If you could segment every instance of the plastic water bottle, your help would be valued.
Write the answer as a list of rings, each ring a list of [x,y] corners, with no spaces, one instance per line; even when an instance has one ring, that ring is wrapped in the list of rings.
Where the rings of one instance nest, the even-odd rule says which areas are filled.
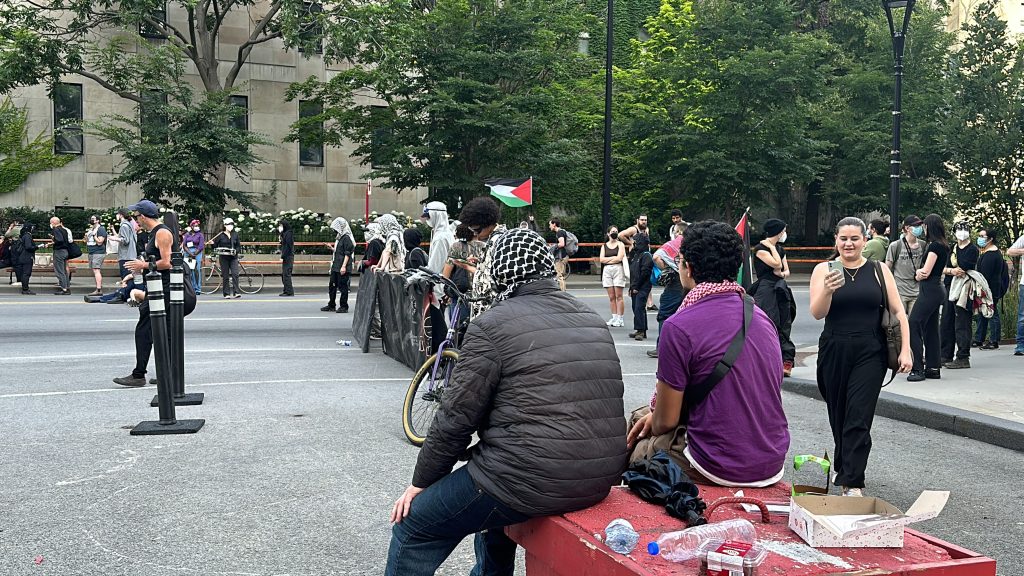
[[[336,343],[344,347],[351,347],[352,345],[352,341],[350,340],[340,340]]]
[[[697,556],[699,547],[706,541],[713,539],[751,543],[756,543],[756,532],[754,526],[746,519],[733,519],[727,521],[697,526],[680,531],[662,534],[657,540],[648,544],[648,553],[653,556],[658,555],[672,562],[683,562]]]
[[[621,554],[629,554],[636,546],[639,540],[639,535],[634,529],[630,523],[624,519],[619,518],[612,521],[605,529],[605,544],[614,551]]]

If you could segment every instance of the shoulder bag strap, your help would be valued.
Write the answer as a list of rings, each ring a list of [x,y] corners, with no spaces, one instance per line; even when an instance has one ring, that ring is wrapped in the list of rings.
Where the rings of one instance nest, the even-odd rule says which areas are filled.
[[[685,405],[688,409],[701,403],[730,371],[745,345],[746,337],[752,318],[754,303],[751,297],[745,294],[741,296],[743,301],[743,323],[740,329],[734,337],[722,358],[716,365],[712,373],[696,386],[690,386],[686,388],[684,396]]]
[[[891,310],[889,307],[889,302],[886,283],[879,267],[876,262],[875,271],[876,278],[881,288],[883,300],[882,309],[887,312],[892,316]],[[894,369],[891,372],[891,376],[889,380],[882,385],[882,387],[886,387],[894,380],[898,372]],[[912,257],[912,251],[911,254],[911,259]]]

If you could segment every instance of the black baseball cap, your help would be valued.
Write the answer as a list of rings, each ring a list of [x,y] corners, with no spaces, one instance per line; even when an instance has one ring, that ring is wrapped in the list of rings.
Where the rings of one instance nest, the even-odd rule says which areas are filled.
[[[128,207],[128,210],[137,212],[142,215],[151,218],[155,218],[159,216],[159,210],[155,203],[144,199]]]
[[[914,215],[909,215],[904,219],[903,224],[905,226],[916,226],[922,224],[923,222],[918,216]]]

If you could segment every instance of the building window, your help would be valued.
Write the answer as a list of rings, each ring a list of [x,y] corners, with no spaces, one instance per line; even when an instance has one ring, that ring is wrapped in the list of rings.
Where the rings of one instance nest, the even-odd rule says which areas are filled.
[[[144,21],[139,23],[139,35],[145,38],[157,40],[162,39],[167,39],[161,27],[153,26],[148,22]],[[166,3],[161,6],[150,11],[151,18],[157,22],[162,23],[167,23],[167,18]]]
[[[322,4],[315,2],[304,2],[305,17],[305,22],[300,24],[299,35],[299,52],[306,52],[307,47],[312,47],[311,53],[318,54],[322,54],[323,29],[321,24],[319,18],[323,11]]]
[[[169,122],[166,109],[168,102],[167,94],[159,90],[149,90],[140,95],[143,101],[140,105],[140,131],[144,139],[168,141],[168,126]]]
[[[324,166],[324,147],[322,142],[310,143],[299,142],[299,159],[300,165],[307,166],[321,167]],[[301,119],[318,116],[322,113],[322,106],[319,102],[311,101],[299,101],[299,119]],[[305,134],[314,136],[319,139],[322,135],[323,129],[323,123],[321,122],[318,128],[313,130],[307,129],[303,130]]]
[[[240,95],[233,95],[229,97],[229,102],[232,106],[236,106],[244,110],[244,113],[235,116],[229,121],[229,125],[237,129],[247,131],[249,130],[248,111],[248,97]]]
[[[84,138],[81,124],[83,117],[83,88],[81,84],[74,84],[60,83],[53,90],[54,116],[54,128],[55,132],[54,147],[55,153],[68,154],[84,154]]]

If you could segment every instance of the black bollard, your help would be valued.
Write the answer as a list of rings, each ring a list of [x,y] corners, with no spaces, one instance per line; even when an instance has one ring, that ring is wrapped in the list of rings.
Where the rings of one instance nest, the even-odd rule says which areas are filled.
[[[167,317],[167,323],[169,335],[173,399],[175,406],[196,405],[202,405],[204,398],[204,393],[194,393],[186,394],[184,390],[184,290],[184,264],[182,254],[178,252],[172,252],[172,267],[170,275],[170,302]],[[151,400],[151,406],[157,407],[159,403],[159,394]]]
[[[143,421],[131,430],[130,435],[184,434],[197,432],[204,424],[206,420],[175,420],[175,406],[173,401],[172,364],[168,334],[166,305],[164,300],[162,275],[155,268],[154,258],[150,256],[150,273],[146,275],[147,297],[152,331],[158,390],[159,421]]]

